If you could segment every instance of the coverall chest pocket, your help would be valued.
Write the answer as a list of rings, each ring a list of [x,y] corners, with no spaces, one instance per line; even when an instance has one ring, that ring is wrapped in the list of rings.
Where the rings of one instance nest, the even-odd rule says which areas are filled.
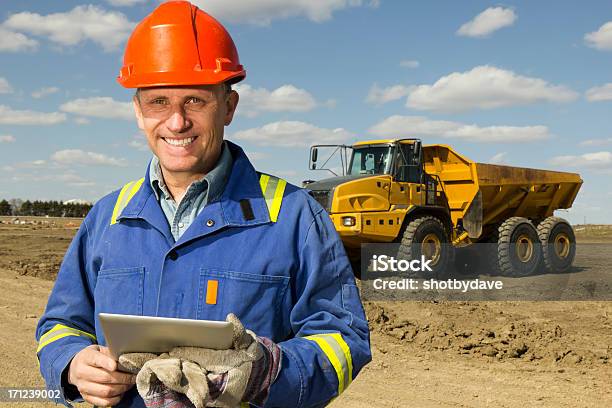
[[[245,327],[252,330],[259,335],[270,336],[281,326],[284,315],[281,309],[281,305],[289,284],[290,277],[284,276],[261,275],[242,272],[203,268],[200,272],[197,319],[224,320],[229,313],[234,313],[243,323]]]
[[[104,270],[99,271],[94,292],[96,312],[142,315],[143,311],[143,299],[144,277],[145,271],[144,267],[134,267],[130,268],[124,268]]]

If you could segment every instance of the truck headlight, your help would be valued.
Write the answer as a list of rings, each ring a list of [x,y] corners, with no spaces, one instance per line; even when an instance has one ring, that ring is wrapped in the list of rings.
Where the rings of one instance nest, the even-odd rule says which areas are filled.
[[[345,216],[347,217],[342,217],[342,222],[343,226],[348,227],[354,226],[356,225],[356,221],[355,217],[349,216]]]

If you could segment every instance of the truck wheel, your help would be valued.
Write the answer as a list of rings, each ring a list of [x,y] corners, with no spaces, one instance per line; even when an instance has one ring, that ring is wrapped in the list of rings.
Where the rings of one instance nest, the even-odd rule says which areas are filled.
[[[479,249],[478,257],[480,257],[481,263],[485,269],[478,272],[480,272],[492,276],[496,276],[501,275],[498,259],[498,255],[499,251],[498,247],[499,237],[499,230],[500,224],[494,226],[494,228],[476,244]]]
[[[548,272],[555,273],[562,273],[566,272],[571,268],[576,252],[576,242],[574,232],[572,227],[565,219],[558,217],[548,217],[538,225],[537,230],[542,246],[543,262]]]
[[[431,216],[426,216],[410,221],[407,225],[402,236],[398,254],[399,259],[414,260],[420,260],[423,255],[427,260],[431,259],[429,266],[433,272],[426,271],[422,273],[406,272],[410,277],[422,276],[427,277],[444,278],[448,274],[449,264],[452,257],[451,248],[445,228],[443,224],[438,218]]]
[[[530,275],[536,272],[541,260],[541,245],[537,230],[528,219],[521,217],[511,217],[504,221],[499,228],[498,233],[498,264],[500,273],[505,276],[521,277]]]

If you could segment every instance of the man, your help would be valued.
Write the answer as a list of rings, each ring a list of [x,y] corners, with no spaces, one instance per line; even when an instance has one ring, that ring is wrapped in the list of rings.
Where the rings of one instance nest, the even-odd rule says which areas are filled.
[[[99,406],[139,407],[178,403],[180,394],[139,394],[145,365],[150,370],[158,359],[148,360],[137,376],[118,370],[118,363],[110,357],[97,315],[101,312],[215,320],[224,320],[229,314],[236,326],[251,330],[249,350],[254,357],[245,372],[248,379],[238,395],[229,395],[230,400],[248,402],[255,406],[288,407],[323,406],[342,392],[371,358],[368,327],[346,254],[327,214],[305,191],[272,176],[256,173],[241,148],[223,139],[224,127],[231,123],[239,98],[230,86],[246,77],[232,39],[220,23],[188,2],[165,2],[137,26],[129,39],[118,83],[137,90],[134,99],[135,115],[154,155],[144,177],[102,198],[85,218],[66,255],[36,334],[41,372],[49,388],[62,390],[61,403],[84,400]],[[235,374],[211,371],[205,358],[195,359],[207,379],[204,398],[206,404],[219,404]],[[189,358],[176,359],[187,368]],[[225,353],[240,353],[239,346]],[[201,349],[204,356],[211,350]]]

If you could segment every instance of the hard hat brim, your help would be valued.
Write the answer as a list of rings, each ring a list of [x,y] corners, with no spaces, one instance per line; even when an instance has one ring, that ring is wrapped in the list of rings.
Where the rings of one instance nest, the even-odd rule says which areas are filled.
[[[212,71],[166,72],[161,72],[141,74],[133,74],[129,76],[121,76],[117,77],[117,82],[125,88],[141,88],[165,86],[212,85],[226,83],[234,84],[243,80],[246,76],[246,70],[242,70],[237,72],[231,73],[226,72],[216,73]]]

